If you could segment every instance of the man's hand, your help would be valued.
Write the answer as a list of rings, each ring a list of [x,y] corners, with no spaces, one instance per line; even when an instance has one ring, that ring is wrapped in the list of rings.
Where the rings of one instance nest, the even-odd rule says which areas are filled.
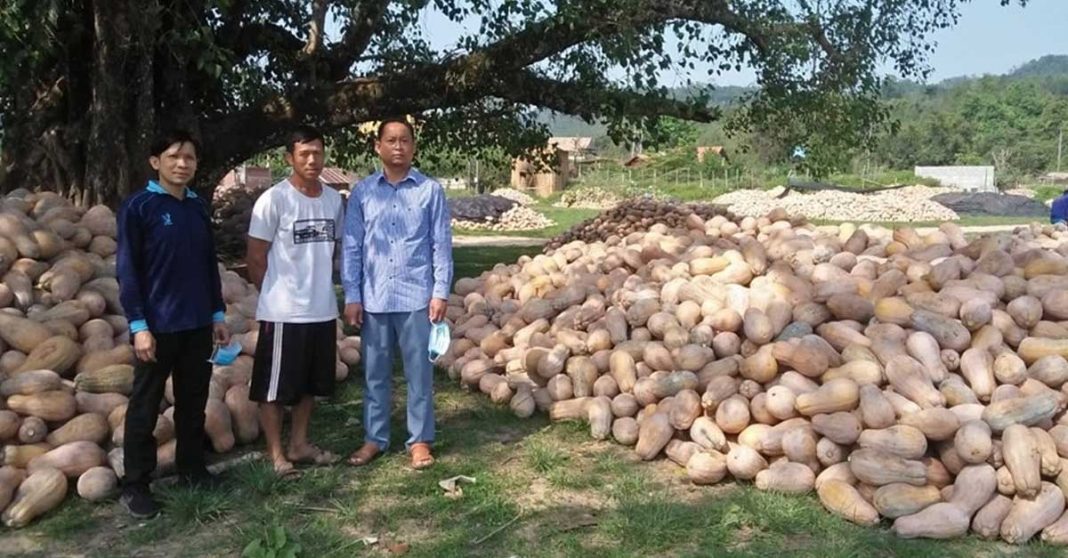
[[[345,323],[355,327],[362,327],[363,317],[363,308],[361,303],[349,303],[345,305],[344,314]]]
[[[213,327],[214,343],[222,345],[229,345],[231,341],[231,333],[228,326],[225,322],[213,323]]]
[[[156,350],[156,340],[150,331],[145,330],[139,332],[134,335],[134,348],[137,359],[143,362],[155,362],[156,358],[155,354]]]
[[[437,323],[445,319],[447,308],[447,300],[439,298],[432,298],[429,305],[429,317],[431,322]]]

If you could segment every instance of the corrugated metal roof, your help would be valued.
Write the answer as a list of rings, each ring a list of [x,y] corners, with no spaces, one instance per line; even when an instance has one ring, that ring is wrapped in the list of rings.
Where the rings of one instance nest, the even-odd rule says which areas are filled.
[[[557,149],[565,151],[582,151],[590,149],[593,137],[551,137],[548,141],[549,146],[556,146]]]
[[[346,186],[349,186],[356,182],[357,178],[358,178],[356,174],[336,167],[325,167],[320,174],[320,180],[327,184],[342,184]]]

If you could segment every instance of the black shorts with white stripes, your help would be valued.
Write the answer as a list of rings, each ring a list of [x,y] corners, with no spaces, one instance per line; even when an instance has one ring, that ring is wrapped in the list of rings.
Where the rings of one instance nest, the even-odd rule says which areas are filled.
[[[304,323],[261,322],[257,344],[249,397],[252,401],[277,403],[288,405],[296,404],[304,396],[330,396],[334,391],[336,367],[336,320],[326,322]]]

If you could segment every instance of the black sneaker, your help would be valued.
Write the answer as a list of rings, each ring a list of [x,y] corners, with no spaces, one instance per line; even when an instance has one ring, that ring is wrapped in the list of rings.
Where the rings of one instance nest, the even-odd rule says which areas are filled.
[[[179,478],[179,484],[189,488],[207,490],[218,490],[223,487],[224,481],[222,477],[211,473],[205,470],[195,473],[182,474]]]
[[[148,487],[143,485],[132,485],[124,488],[119,501],[131,516],[138,519],[149,519],[155,517],[160,512],[161,507],[152,495]]]

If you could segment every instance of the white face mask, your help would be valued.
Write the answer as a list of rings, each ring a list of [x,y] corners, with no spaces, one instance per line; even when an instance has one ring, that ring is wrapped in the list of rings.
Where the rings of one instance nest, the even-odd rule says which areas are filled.
[[[451,332],[449,327],[445,321],[433,323],[429,338],[428,349],[428,356],[430,361],[433,362],[448,351],[451,341]]]

